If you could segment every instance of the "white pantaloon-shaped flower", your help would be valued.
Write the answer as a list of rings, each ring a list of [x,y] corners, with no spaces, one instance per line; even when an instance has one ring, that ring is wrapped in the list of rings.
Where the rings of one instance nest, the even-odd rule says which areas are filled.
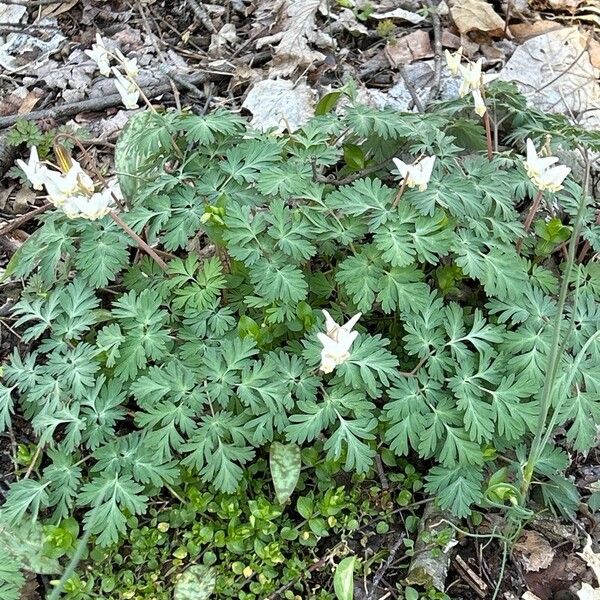
[[[354,315],[347,323],[342,326],[338,325],[326,310],[322,310],[325,317],[326,333],[319,332],[317,336],[322,345],[320,370],[325,373],[331,373],[335,367],[341,364],[350,357],[350,349],[354,341],[358,335],[357,331],[351,331],[361,316],[361,312]]]

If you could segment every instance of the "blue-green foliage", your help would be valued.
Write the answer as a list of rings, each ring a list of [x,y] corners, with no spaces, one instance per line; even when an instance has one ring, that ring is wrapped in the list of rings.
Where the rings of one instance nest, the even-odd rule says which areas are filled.
[[[438,496],[441,506],[462,517],[483,498],[487,474],[494,471],[495,449],[512,461],[516,444],[526,441],[535,427],[550,345],[560,264],[547,269],[534,254],[535,241],[527,238],[520,254],[514,248],[524,233],[516,205],[533,192],[518,156],[506,151],[489,162],[461,143],[459,110],[469,138],[480,134],[463,107],[451,103],[423,116],[352,106],[341,118],[333,114],[316,117],[296,133],[278,137],[249,131],[243,119],[223,111],[203,117],[186,114],[148,115],[129,126],[119,143],[117,160],[130,209],[122,217],[151,243],[177,254],[165,274],[146,257],[138,261],[131,241],[110,219],[81,223],[51,213],[8,268],[14,276],[30,277],[14,313],[32,352],[15,352],[5,365],[0,397],[0,425],[6,427],[17,410],[27,416],[45,451],[41,478],[22,479],[12,486],[2,513],[10,522],[46,513],[55,523],[83,507],[86,525],[101,545],[112,544],[126,533],[128,517],[141,513],[164,486],[179,486],[189,470],[219,491],[234,492],[246,468],[271,440],[317,446],[324,458],[351,472],[372,470],[376,448],[383,443],[398,455],[416,454],[435,463],[428,476],[428,491]],[[600,325],[600,272],[591,265],[581,267],[577,306],[573,308],[561,375],[577,369],[559,420],[575,450],[587,450],[593,443],[600,412],[599,344],[591,344],[577,365],[573,359]],[[318,372],[320,348],[315,333],[322,328],[321,308],[327,308],[339,320],[362,311],[350,358],[329,376]],[[390,159],[396,155],[412,161],[421,153],[439,156],[428,190],[408,189],[396,203],[399,184]],[[360,145],[368,165],[381,164],[380,171],[339,186],[321,174],[329,168],[340,180],[353,172],[342,160],[344,144]],[[513,91],[494,100],[519,128],[518,145],[531,128]],[[573,180],[554,198],[572,217],[581,189]],[[584,235],[598,249],[598,229],[586,225]],[[552,492],[556,474],[544,490],[548,502],[561,502]]]

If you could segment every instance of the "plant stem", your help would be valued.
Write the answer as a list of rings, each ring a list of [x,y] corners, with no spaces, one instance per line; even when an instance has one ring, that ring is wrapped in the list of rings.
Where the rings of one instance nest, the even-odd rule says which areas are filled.
[[[527,234],[531,226],[533,220],[539,208],[540,203],[543,196],[543,190],[539,189],[534,199],[527,215],[526,219],[524,223],[524,228],[525,234]],[[516,247],[517,252],[520,252],[524,238],[519,238],[521,239],[517,240]]]
[[[407,184],[406,183],[406,178],[404,178],[400,187],[391,206],[392,210],[396,209],[403,194],[405,190]]]
[[[546,423],[552,400],[560,360],[564,351],[564,346],[561,342],[561,328],[566,301],[569,288],[570,277],[575,261],[576,250],[582,223],[582,219],[587,203],[587,194],[590,174],[589,161],[586,156],[586,171],[581,198],[575,218],[573,228],[573,232],[569,243],[567,259],[560,289],[551,347],[544,383],[540,399],[540,409],[536,433],[530,449],[529,455],[523,471],[523,481],[521,487],[521,503],[526,503],[534,470],[548,437],[546,433]]]
[[[493,157],[493,144],[492,139],[491,124],[488,110],[487,109],[483,116],[483,120],[486,132],[487,156],[488,160],[491,161]]]
[[[114,221],[137,243],[138,247],[144,251],[165,271],[168,269],[167,265],[149,245],[139,236],[122,220],[120,216],[113,211],[112,210],[109,214]]]

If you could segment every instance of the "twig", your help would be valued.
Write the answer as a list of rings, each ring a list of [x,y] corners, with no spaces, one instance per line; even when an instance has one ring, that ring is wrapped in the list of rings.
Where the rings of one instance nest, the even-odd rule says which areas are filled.
[[[56,4],[60,4],[64,2],[64,0],[2,0],[2,4],[13,5],[17,5],[29,7],[43,6],[48,5]]]
[[[43,213],[53,206],[51,203],[47,203],[21,216],[14,219],[0,230],[0,236],[4,236],[14,230],[19,228],[30,220]]]
[[[167,265],[150,246],[125,223],[113,210],[109,214],[114,221],[138,244],[139,248],[143,250],[165,271],[168,269]]]
[[[210,33],[217,33],[216,29],[209,16],[205,8],[201,3],[196,0],[187,0],[190,6],[198,19]]]
[[[385,472],[384,468],[383,463],[378,452],[375,456],[375,463],[378,474],[381,484],[383,490],[389,489],[389,484]]]
[[[373,173],[379,170],[388,163],[390,159],[386,159],[380,163],[371,166],[339,179],[332,175],[326,176],[317,173],[316,166],[313,160],[312,166],[313,172],[313,182],[330,184],[336,186],[341,186],[349,184],[361,178]]]
[[[402,533],[390,550],[390,553],[388,557],[378,570],[374,577],[368,594],[364,600],[372,600],[381,580],[394,561],[397,553],[403,543],[405,537]]]
[[[122,104],[122,100],[120,94],[111,94],[106,96],[60,105],[52,108],[35,111],[25,114],[19,115],[19,114],[0,117],[0,129],[14,125],[17,121],[24,120],[41,120],[72,116],[80,112],[90,112],[99,111]],[[153,86],[147,86],[142,88],[145,94],[149,97],[155,97],[167,93],[171,90],[171,81],[163,81]],[[210,79],[210,74],[203,72],[184,78],[189,83],[194,84],[204,83]]]
[[[414,85],[409,81],[407,73],[403,64],[398,64],[397,68],[404,82],[406,88],[410,95],[414,105],[420,113],[424,113],[424,108],[422,103],[416,91]]]
[[[437,7],[432,0],[426,0],[431,12],[434,38],[434,77],[433,82],[426,104],[428,104],[435,100],[439,94],[441,86],[441,79],[443,62],[442,57],[443,48],[442,47],[442,29]]]
[[[508,29],[511,16],[512,4],[512,0],[507,0],[506,3],[505,21],[504,26],[503,34],[506,36]]]
[[[398,191],[391,206],[392,210],[396,209],[405,190],[407,185],[407,178],[405,177],[402,182],[401,186],[400,186]]]

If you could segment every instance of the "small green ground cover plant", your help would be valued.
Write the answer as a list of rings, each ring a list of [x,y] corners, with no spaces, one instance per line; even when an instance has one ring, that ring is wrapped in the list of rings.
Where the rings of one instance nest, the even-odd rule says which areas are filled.
[[[131,120],[117,144],[116,169],[122,194],[118,209],[71,220],[59,209],[45,214],[41,226],[12,259],[5,275],[24,280],[23,294],[14,311],[23,340],[3,366],[0,394],[0,425],[7,428],[15,411],[28,418],[38,439],[38,464],[10,488],[0,516],[8,528],[33,518],[66,536],[65,556],[74,556],[80,538],[90,547],[77,557],[94,564],[121,556],[123,573],[107,576],[108,584],[81,571],[63,582],[70,598],[108,597],[140,556],[156,578],[174,576],[191,561],[217,572],[217,595],[258,599],[293,577],[272,569],[286,551],[254,532],[238,541],[235,531],[251,518],[278,540],[293,529],[294,543],[322,538],[332,523],[304,535],[271,493],[254,489],[249,479],[266,482],[268,449],[274,442],[303,448],[302,488],[337,489],[343,477],[369,477],[384,454],[392,474],[400,456],[429,464],[423,489],[455,517],[467,517],[474,508],[492,506],[524,515],[531,494],[546,505],[571,513],[580,503],[576,488],[564,475],[570,457],[549,435],[560,425],[571,448],[584,452],[593,445],[600,416],[599,388],[600,268],[587,257],[600,250],[600,238],[590,197],[575,173],[542,195],[523,158],[526,137],[565,151],[600,149],[600,136],[530,109],[512,86],[499,83],[486,90],[485,103],[496,124],[496,148],[466,99],[437,104],[425,115],[380,111],[349,102],[343,110],[325,112],[341,94],[324,99],[313,119],[293,134],[259,133],[238,115],[221,110],[201,117],[190,113],[144,111]],[[355,315],[353,337],[323,369],[324,308],[338,324]],[[534,199],[552,214],[522,223],[518,209]],[[393,164],[424,164],[424,157],[433,157],[427,172],[398,173]],[[231,556],[250,552],[243,539],[250,539],[261,566]],[[358,497],[343,491],[349,519],[356,519]],[[156,597],[131,582],[132,598]],[[225,544],[228,564],[213,561]],[[285,568],[305,570],[306,556]],[[249,584],[246,568],[263,575]],[[159,570],[168,555],[179,561]],[[315,598],[333,598],[331,586]],[[352,530],[346,518],[339,532]],[[549,365],[554,379],[547,390]]]

